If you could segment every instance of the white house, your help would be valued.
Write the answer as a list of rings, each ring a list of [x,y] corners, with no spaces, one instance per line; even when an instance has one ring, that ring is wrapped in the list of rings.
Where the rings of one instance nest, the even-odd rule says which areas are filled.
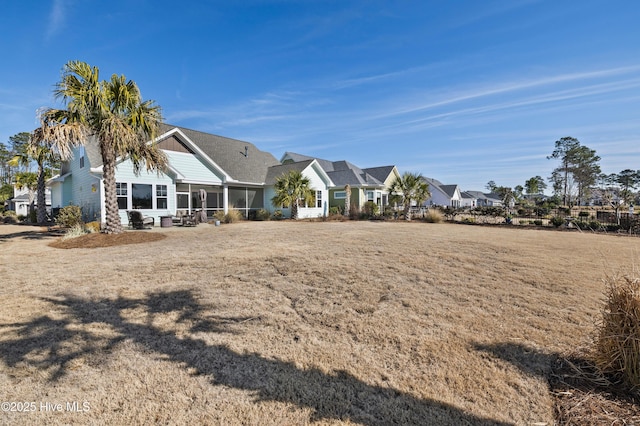
[[[131,161],[118,161],[116,169],[116,188],[122,223],[127,223],[127,210],[141,210],[143,215],[154,217],[157,225],[161,216],[175,215],[179,212],[190,213],[202,208],[201,189],[206,193],[205,211],[209,217],[217,211],[227,212],[231,207],[238,210],[248,217],[254,210],[265,209],[273,212],[277,208],[271,205],[272,186],[283,166],[272,154],[260,150],[251,143],[174,126],[162,125],[162,134],[154,141],[167,155],[169,168],[161,173],[143,171],[136,176]],[[52,195],[53,208],[74,204],[82,208],[84,219],[104,222],[105,216],[103,170],[102,158],[96,140],[90,140],[86,145],[75,150],[73,159],[62,164],[61,173],[48,181]],[[310,178],[318,200],[315,205],[299,210],[300,217],[313,217],[327,213],[329,207],[325,206],[331,181],[316,162],[307,164],[302,173]]]
[[[445,185],[433,178],[425,178],[425,179],[429,186],[429,190],[431,194],[430,198],[425,201],[423,205],[426,207],[436,206],[451,207],[456,207],[454,208],[462,207],[463,199],[461,192],[458,185]]]

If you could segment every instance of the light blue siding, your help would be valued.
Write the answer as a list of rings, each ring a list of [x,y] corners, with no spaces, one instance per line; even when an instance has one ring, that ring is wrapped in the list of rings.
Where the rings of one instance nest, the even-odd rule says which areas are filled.
[[[132,209],[132,202],[131,198],[132,194],[131,184],[147,184],[151,185],[152,197],[152,209],[140,209],[141,213],[145,216],[154,217],[156,226],[160,225],[160,216],[172,215],[176,213],[176,208],[175,183],[173,178],[167,174],[162,173],[142,171],[139,175],[135,174],[132,162],[128,160],[117,165],[115,174],[117,183],[118,182],[127,184],[128,209]],[[167,209],[156,209],[157,201],[156,189],[157,185],[166,185],[167,189]],[[128,222],[126,210],[119,210],[122,224],[126,226]]]
[[[165,151],[172,168],[176,170],[184,181],[214,184],[222,184],[223,176],[219,171],[214,170],[206,165],[195,156],[192,154],[183,153],[171,151]]]

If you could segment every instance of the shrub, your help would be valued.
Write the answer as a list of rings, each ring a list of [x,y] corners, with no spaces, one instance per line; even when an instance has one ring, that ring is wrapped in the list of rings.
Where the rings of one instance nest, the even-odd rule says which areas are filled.
[[[255,220],[262,221],[264,221],[269,220],[270,216],[270,212],[265,209],[259,209],[255,214]]]
[[[5,216],[3,220],[3,223],[8,224],[16,224],[17,222],[16,216],[14,215],[8,215],[10,216]]]
[[[87,234],[87,232],[84,226],[80,223],[78,223],[67,229],[66,233],[65,234],[62,238],[62,240],[65,240],[79,237],[83,235]]]
[[[341,215],[341,213],[339,207],[335,206],[329,208],[329,214],[330,216]]]
[[[229,209],[227,213],[224,216],[224,223],[232,223],[240,221],[243,219],[243,215],[239,210],[233,209]]]
[[[593,230],[598,230],[601,226],[600,222],[596,220],[593,220],[588,223],[589,228],[590,228]]]
[[[541,220],[534,220],[533,223],[534,225],[541,226],[543,225],[543,221]]]
[[[363,214],[367,217],[372,217],[377,215],[379,211],[379,207],[378,206],[375,202],[371,201],[368,201],[364,204],[363,209]]]
[[[100,232],[101,228],[101,226],[100,222],[96,221],[95,221],[85,224],[85,230],[89,233],[96,233]]]
[[[443,213],[436,209],[428,209],[425,215],[424,216],[424,221],[430,223],[439,223],[443,221]]]
[[[275,220],[280,220],[284,218],[282,211],[278,209],[273,212],[272,217]]]
[[[60,226],[64,228],[71,228],[77,225],[82,224],[82,215],[80,207],[75,205],[69,205],[61,208],[56,219],[56,223]]]
[[[565,219],[563,217],[559,216],[554,216],[550,219],[550,223],[555,227],[559,227],[565,223]]]
[[[640,387],[640,282],[638,278],[625,277],[607,278],[607,300],[603,312],[595,347],[595,363],[604,374],[611,374],[631,387]]]

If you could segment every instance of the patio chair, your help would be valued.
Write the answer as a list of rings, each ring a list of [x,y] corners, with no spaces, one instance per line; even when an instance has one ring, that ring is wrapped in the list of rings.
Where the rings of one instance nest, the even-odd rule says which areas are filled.
[[[155,218],[147,216],[143,216],[141,212],[136,210],[131,211],[127,211],[129,222],[129,227],[133,229],[144,229],[146,225],[155,226]]]

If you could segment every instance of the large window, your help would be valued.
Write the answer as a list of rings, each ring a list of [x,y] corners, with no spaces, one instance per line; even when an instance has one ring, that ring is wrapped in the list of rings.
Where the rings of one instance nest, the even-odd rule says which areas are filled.
[[[185,210],[189,210],[189,194],[187,193],[178,193],[177,195],[176,193],[177,209]]]
[[[335,192],[334,193],[334,199],[346,199],[346,191],[337,191]]]
[[[160,210],[169,208],[168,207],[167,196],[167,185],[156,185],[156,209]]]
[[[316,191],[316,207],[318,208],[322,208],[322,191]]]
[[[127,183],[117,182],[116,185],[116,192],[117,196],[118,208],[122,210],[126,210],[128,207],[128,198]]]
[[[148,184],[135,184],[135,183],[131,185],[132,187],[132,205],[133,209],[152,209],[152,185]]]

